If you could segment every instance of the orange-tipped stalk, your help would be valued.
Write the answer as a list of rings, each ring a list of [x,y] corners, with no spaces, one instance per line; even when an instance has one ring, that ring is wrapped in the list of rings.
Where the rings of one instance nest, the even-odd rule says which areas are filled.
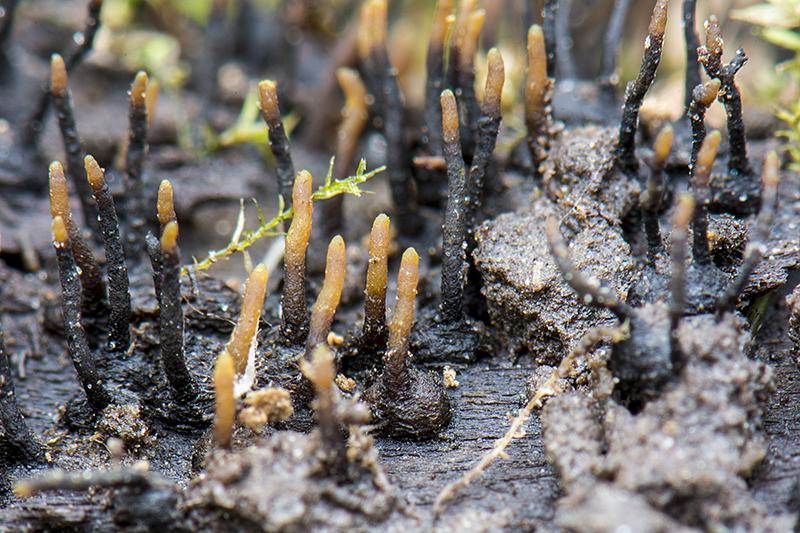
[[[307,171],[301,171],[295,180],[293,192],[294,216],[285,241],[284,268],[284,285],[282,297],[282,318],[281,331],[284,338],[291,346],[303,346],[308,336],[309,322],[306,299],[305,256],[311,230],[313,205],[312,200],[312,177]]]
[[[537,25],[532,25],[529,30],[527,47],[528,53],[528,71],[524,88],[525,120],[528,133],[528,144],[536,167],[543,156],[542,136],[547,136],[547,96],[550,86],[550,81],[547,75],[547,59],[542,28]]]
[[[104,178],[104,174],[97,162],[90,154],[85,157],[85,171],[98,209],[100,225],[103,233],[106,256],[108,279],[108,298],[111,309],[108,342],[108,348],[112,351],[126,351],[130,343],[131,302],[129,281],[118,221],[113,199]]]
[[[341,236],[337,236],[332,239],[328,249],[324,285],[312,309],[309,333],[306,345],[306,357],[310,360],[313,350],[319,345],[325,343],[330,331],[336,309],[339,304],[345,272],[346,259],[345,244]]]
[[[417,292],[419,256],[413,248],[409,248],[404,253],[401,260],[401,266],[398,278],[397,298],[395,308],[389,328],[389,336],[385,358],[384,375],[394,380],[400,380],[407,371],[410,362],[408,353],[410,333],[413,323],[415,299]]]
[[[365,317],[363,331],[359,347],[360,354],[373,358],[382,357],[385,352],[388,335],[388,328],[386,324],[386,290],[388,270],[388,251],[390,240],[389,226],[391,221],[388,216],[380,213],[374,222],[370,236],[369,255],[365,293],[364,311]]]
[[[693,257],[696,264],[702,266],[711,264],[711,257],[708,238],[708,205],[710,201],[710,178],[713,165],[721,138],[719,131],[711,131],[704,140],[698,152],[696,164],[691,170],[691,185],[696,204],[694,214],[692,227],[693,239]]]
[[[271,150],[275,158],[277,166],[276,170],[278,181],[278,190],[285,200],[287,208],[291,207],[292,198],[290,194],[295,178],[295,171],[288,140],[280,111],[276,83],[271,80],[265,80],[259,83],[260,97],[259,106],[262,112],[262,117],[268,127],[268,136]]]
[[[241,313],[225,350],[232,358],[236,373],[240,375],[244,373],[248,364],[249,356],[257,331],[265,296],[268,277],[267,267],[263,264],[259,264],[252,272],[245,285],[242,308]]]
[[[143,180],[144,163],[148,148],[146,141],[148,130],[148,113],[145,94],[148,82],[148,75],[141,70],[136,76],[131,86],[129,97],[129,128],[124,180],[126,201],[125,206],[125,217],[129,226],[126,245],[131,256],[136,258],[141,250],[145,233],[146,217],[145,219],[146,207]]]
[[[229,352],[225,351],[218,357],[214,370],[215,406],[214,433],[214,440],[218,447],[229,448],[234,429],[235,417],[235,404],[234,389],[235,369],[233,360]]]
[[[168,180],[162,180],[159,186],[157,204],[157,217],[161,227],[162,233],[164,228],[168,223],[177,221],[177,217],[175,212],[173,200],[173,190],[171,184]]]

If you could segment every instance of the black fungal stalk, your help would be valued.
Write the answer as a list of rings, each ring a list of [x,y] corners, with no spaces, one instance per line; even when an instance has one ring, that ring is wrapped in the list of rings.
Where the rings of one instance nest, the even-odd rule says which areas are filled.
[[[99,219],[103,234],[106,257],[108,280],[108,299],[110,307],[110,318],[108,342],[108,350],[113,351],[126,351],[130,343],[131,301],[130,286],[120,232],[119,223],[114,204],[113,198],[105,181],[103,171],[91,155],[87,155],[85,159],[85,167],[87,176],[99,213]]]
[[[23,458],[28,461],[44,462],[44,451],[41,445],[35,438],[25,422],[16,400],[15,391],[8,352],[6,350],[3,332],[0,328],[0,422],[3,432],[5,441],[22,454]]]
[[[59,125],[66,155],[66,172],[76,189],[81,205],[85,224],[92,230],[93,235],[97,236],[101,231],[97,217],[97,210],[92,197],[92,190],[83,176],[83,163],[85,152],[76,125],[68,83],[67,72],[63,58],[57,54],[53,54],[51,61],[51,92],[54,109]]]
[[[162,271],[162,255],[161,246],[159,238],[154,235],[150,231],[145,237],[145,244],[148,256],[150,260],[153,271],[153,279],[155,295],[160,306],[161,299]]]
[[[450,323],[460,321],[463,317],[463,308],[462,304],[466,265],[464,245],[467,233],[467,217],[468,205],[466,201],[467,195],[466,170],[461,151],[457,105],[453,93],[446,89],[441,96],[443,127],[444,154],[446,163],[449,187],[442,241],[443,252],[442,265],[442,277],[440,313],[442,321]]]
[[[446,19],[453,12],[453,0],[438,0],[430,33],[426,61],[425,113],[428,150],[430,155],[441,155],[443,151],[441,119],[440,95],[443,89],[445,69],[445,44],[449,27]]]
[[[766,247],[771,226],[774,219],[778,201],[779,170],[780,166],[779,158],[775,152],[770,152],[765,159],[762,172],[762,181],[761,208],[747,246],[742,264],[736,278],[718,300],[716,308],[717,319],[720,319],[724,313],[732,309],[735,305],[750,276],[761,259],[766,253]]]
[[[635,176],[639,168],[639,164],[635,154],[635,138],[638,125],[638,114],[645,96],[652,84],[660,61],[663,45],[663,39],[667,21],[667,0],[657,0],[651,20],[645,44],[645,49],[639,74],[636,79],[627,85],[625,101],[620,127],[618,145],[615,153],[618,164],[622,171],[631,176]]]
[[[557,0],[557,7],[555,13],[554,25],[555,41],[555,49],[557,54],[557,59],[555,67],[556,75],[554,76],[560,80],[567,80],[574,79],[576,71],[570,38],[570,32],[569,23],[571,7],[569,0]]]
[[[695,166],[700,147],[706,135],[705,117],[708,108],[716,98],[721,84],[717,78],[705,83],[697,85],[692,91],[691,100],[687,110],[687,115],[690,121],[692,132],[692,146],[689,170]]]
[[[683,26],[686,45],[686,54],[687,60],[685,78],[685,92],[684,96],[685,108],[689,108],[693,98],[693,92],[694,88],[701,84],[700,67],[698,56],[698,50],[700,43],[698,35],[696,31],[696,0],[683,0],[682,10]]]
[[[278,180],[278,192],[283,198],[287,209],[292,206],[292,197],[291,193],[296,174],[288,140],[280,111],[276,83],[270,80],[266,80],[259,83],[260,95],[260,101],[259,106],[262,112],[262,117],[268,128],[268,136],[270,147],[276,161],[276,172]]]
[[[126,200],[125,205],[125,217],[128,223],[127,242],[127,247],[130,257],[140,257],[147,221],[145,217],[146,207],[143,177],[144,163],[148,149],[146,141],[148,129],[147,113],[148,113],[145,96],[148,80],[147,74],[140,71],[136,76],[130,90],[129,109],[129,124],[128,147],[126,155],[124,180]]]
[[[659,224],[658,215],[665,191],[665,181],[663,172],[667,158],[671,149],[674,136],[674,129],[668,125],[657,136],[654,146],[654,152],[647,162],[650,172],[647,187],[640,195],[640,202],[645,233],[647,241],[647,263],[650,267],[655,265],[657,257],[664,250]]]
[[[64,56],[65,70],[69,73],[79,64],[92,48],[93,42],[100,25],[100,11],[104,0],[90,0],[88,4],[88,15],[84,29],[81,33],[76,33],[74,37],[74,47]],[[23,135],[23,145],[31,145],[36,141],[43,130],[43,122],[51,101],[49,88],[46,89],[33,113],[27,122],[25,131]]]
[[[11,33],[17,7],[19,3],[19,0],[7,0],[2,4],[3,10],[2,16],[0,16],[0,51],[4,48],[6,42]]]
[[[194,380],[186,364],[184,349],[184,320],[180,282],[181,269],[180,254],[177,241],[178,235],[178,227],[177,222],[170,222],[165,228],[161,239],[162,261],[162,276],[160,318],[161,358],[171,391],[176,400],[182,403],[187,403],[196,397],[197,393]]]
[[[679,200],[673,220],[672,247],[671,253],[672,269],[672,275],[670,281],[670,289],[672,294],[669,311],[670,323],[670,359],[674,370],[678,373],[685,363],[685,358],[680,348],[678,337],[678,328],[680,321],[684,314],[685,305],[686,275],[686,260],[688,228],[695,205],[692,195],[685,194]]]
[[[80,284],[67,230],[64,221],[60,216],[56,216],[53,221],[54,244],[58,261],[59,273],[62,289],[62,309],[67,336],[69,352],[80,382],[84,389],[91,407],[96,412],[102,411],[111,401],[111,397],[104,387],[103,382],[97,370],[94,359],[90,351],[84,329],[81,322],[81,295]]]
[[[708,238],[708,206],[711,198],[710,187],[710,179],[711,171],[721,137],[718,131],[714,131],[705,138],[698,153],[697,160],[691,171],[691,186],[696,205],[695,206],[692,224],[693,244],[693,256],[695,264],[700,267],[711,266],[711,256]]]

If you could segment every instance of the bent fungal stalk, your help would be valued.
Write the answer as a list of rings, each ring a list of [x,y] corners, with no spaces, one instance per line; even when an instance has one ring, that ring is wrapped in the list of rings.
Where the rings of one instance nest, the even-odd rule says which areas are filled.
[[[708,206],[710,202],[710,180],[711,172],[721,138],[719,131],[713,131],[705,138],[698,152],[697,160],[691,171],[691,185],[696,204],[694,211],[692,224],[693,244],[692,248],[694,262],[699,266],[707,266],[711,264],[711,255],[708,237]]]
[[[302,347],[308,337],[309,321],[306,299],[306,287],[305,266],[306,250],[311,230],[313,205],[312,198],[312,177],[307,171],[300,171],[294,183],[293,193],[294,215],[285,242],[284,265],[284,284],[282,296],[282,311],[281,334],[289,346]]]
[[[706,34],[706,45],[698,49],[699,60],[710,78],[717,78],[720,82],[718,99],[726,108],[727,128],[730,147],[730,155],[727,168],[732,175],[744,175],[750,172],[749,163],[747,153],[745,128],[742,116],[741,96],[735,81],[735,76],[748,59],[741,47],[737,49],[733,59],[729,64],[722,65],[723,47],[724,43],[716,16],[711,15],[705,24]]]
[[[532,25],[528,32],[527,48],[528,58],[528,68],[523,97],[525,108],[525,120],[528,134],[527,139],[529,148],[533,162],[534,173],[536,174],[539,163],[544,157],[545,146],[543,144],[547,131],[548,114],[547,109],[547,96],[551,85],[551,81],[547,73],[547,62],[543,29],[537,25]]]
[[[74,261],[79,268],[80,284],[82,291],[82,310],[84,315],[95,317],[100,316],[104,308],[105,289],[102,279],[102,272],[88,245],[83,237],[81,230],[74,221],[70,210],[67,183],[61,163],[54,161],[49,168],[50,200],[51,215],[61,217],[68,233]]]
[[[667,125],[659,133],[654,144],[654,152],[651,158],[647,161],[650,171],[647,188],[642,191],[639,199],[642,211],[643,224],[647,241],[647,264],[651,266],[655,265],[656,258],[664,250],[658,219],[658,214],[665,191],[664,168],[673,143],[674,131],[671,125]]]
[[[632,178],[637,173],[639,166],[635,153],[635,138],[638,125],[638,114],[645,96],[652,84],[660,61],[663,45],[663,41],[667,20],[667,8],[668,0],[657,0],[648,30],[648,35],[645,42],[645,49],[640,70],[636,79],[628,84],[626,90],[625,103],[619,131],[618,143],[615,154],[620,169]]]
[[[99,215],[99,220],[103,235],[106,257],[108,281],[108,299],[111,309],[108,342],[108,349],[112,351],[125,351],[130,344],[131,301],[129,281],[117,215],[114,204],[113,198],[105,181],[103,171],[91,155],[86,155],[85,160],[85,170],[96,204]]]
[[[770,229],[774,219],[778,200],[777,191],[778,193],[780,161],[774,150],[766,156],[762,171],[762,193],[761,208],[745,251],[744,258],[736,278],[717,301],[716,314],[719,321],[724,313],[733,309],[750,276],[761,259],[765,255]]]
[[[160,343],[162,364],[173,396],[179,403],[187,403],[196,397],[197,392],[194,380],[186,364],[184,349],[184,316],[181,304],[182,300],[180,278],[181,273],[180,254],[178,246],[178,222],[169,222],[164,229],[160,242],[162,253],[162,272],[160,318]]]
[[[136,76],[131,86],[129,101],[129,130],[124,179],[126,201],[125,206],[125,218],[128,224],[127,245],[130,257],[139,257],[145,233],[146,217],[145,219],[146,208],[143,178],[144,163],[148,148],[146,141],[148,130],[148,113],[146,95],[148,80],[147,74],[141,70]]]
[[[386,214],[380,214],[374,221],[370,235],[369,254],[365,291],[364,310],[365,317],[362,334],[359,343],[359,354],[374,360],[383,357],[388,339],[388,328],[386,322],[386,293],[388,270],[388,251],[390,240],[389,226],[391,221]]]
[[[80,283],[70,243],[70,239],[64,219],[59,214],[53,218],[52,228],[62,290],[62,311],[64,319],[64,324],[67,334],[68,350],[80,382],[86,394],[90,406],[96,412],[102,411],[111,401],[111,396],[106,390],[96,367],[94,359],[90,351],[85,332],[81,320],[81,300]]]
[[[267,267],[263,264],[259,264],[254,268],[245,285],[241,312],[225,350],[231,356],[236,374],[240,376],[247,376],[245,389],[249,389],[255,378],[255,361],[256,335],[258,331],[258,326],[264,302],[268,277]]]
[[[692,144],[690,164],[689,168],[690,172],[696,163],[699,150],[702,143],[706,136],[705,117],[708,108],[716,98],[720,87],[720,81],[716,78],[703,84],[699,84],[693,89],[690,103],[687,110],[687,115],[690,120],[692,132]]]
[[[268,127],[268,137],[271,150],[276,160],[276,172],[278,180],[278,192],[284,198],[286,208],[292,207],[292,199],[289,193],[292,189],[296,174],[288,140],[279,107],[276,82],[271,80],[266,80],[259,83],[260,96],[259,107],[264,121]]]
[[[336,309],[339,304],[345,272],[346,261],[345,244],[341,236],[336,235],[332,240],[328,248],[324,284],[312,309],[308,336],[306,346],[305,356],[309,361],[316,347],[325,343],[330,331]]]
[[[76,189],[81,205],[85,224],[97,235],[101,230],[97,218],[97,211],[92,196],[92,191],[82,174],[83,161],[85,154],[82,142],[77,130],[68,83],[68,78],[65,64],[63,58],[57,54],[53,54],[51,61],[51,89],[53,105],[60,129],[66,156],[66,172]]]

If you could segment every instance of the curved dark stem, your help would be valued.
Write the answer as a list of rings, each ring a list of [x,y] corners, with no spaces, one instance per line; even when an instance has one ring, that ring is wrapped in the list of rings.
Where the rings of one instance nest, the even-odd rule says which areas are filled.
[[[720,71],[719,77],[721,84],[718,99],[725,106],[727,118],[727,127],[730,149],[730,158],[728,164],[729,172],[744,175],[750,171],[747,153],[745,128],[742,116],[742,107],[740,91],[735,83],[735,75],[748,59],[742,48],[738,48],[732,61],[724,66]]]
[[[701,67],[698,57],[697,49],[700,45],[699,37],[696,31],[696,0],[683,0],[683,24],[686,47],[687,60],[685,78],[685,107],[688,109],[692,101],[692,92],[695,87],[701,83],[700,71]]]
[[[5,347],[3,332],[0,328],[0,421],[6,440],[15,448],[20,451],[27,460],[45,462],[44,450],[41,445],[35,438],[25,422],[17,403],[9,356]]]
[[[63,57],[67,73],[71,73],[92,48],[93,42],[100,25],[100,12],[102,5],[102,0],[90,0],[88,7],[88,16],[83,32],[75,37],[75,45],[71,51]],[[36,108],[26,124],[22,138],[24,146],[28,146],[35,143],[43,129],[44,117],[51,103],[49,84],[47,84]]]
[[[621,170],[633,178],[638,170],[639,164],[635,154],[635,138],[638,125],[638,113],[646,94],[653,82],[660,61],[663,43],[664,29],[666,25],[666,0],[658,0],[654,10],[647,39],[641,67],[637,78],[627,86],[625,101],[619,132],[619,140],[615,155]]]
[[[55,244],[62,290],[62,309],[65,327],[67,334],[69,352],[80,382],[84,389],[91,407],[97,412],[102,411],[111,401],[111,396],[106,390],[96,368],[95,362],[89,348],[84,329],[81,323],[81,292],[80,283],[71,248],[68,242]]]
[[[766,248],[771,226],[773,222],[778,201],[778,164],[776,160],[772,166],[769,161],[764,164],[764,184],[762,190],[762,204],[753,231],[746,248],[742,264],[736,278],[717,301],[716,310],[716,315],[718,319],[726,312],[733,309],[750,276],[766,252]],[[767,176],[767,172],[772,172],[775,176]]]
[[[547,222],[546,233],[551,253],[562,275],[581,300],[588,305],[607,308],[613,312],[620,320],[630,319],[633,315],[632,309],[610,288],[602,284],[597,280],[588,278],[572,264],[569,255],[569,249],[560,232],[558,221],[551,217]]]
[[[556,74],[557,54],[556,20],[559,2],[558,0],[544,0],[543,11],[543,21],[542,26],[544,38],[546,54],[546,69],[548,78],[555,78]],[[524,34],[527,34],[528,28],[526,25]]]
[[[557,0],[557,7],[555,13],[554,27],[555,39],[555,53],[557,60],[555,68],[557,76],[560,80],[569,79],[574,79],[576,70],[572,53],[572,48],[570,32],[570,0]]]

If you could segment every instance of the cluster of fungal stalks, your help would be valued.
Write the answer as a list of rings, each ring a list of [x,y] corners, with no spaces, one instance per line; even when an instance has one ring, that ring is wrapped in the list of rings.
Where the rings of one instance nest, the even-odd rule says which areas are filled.
[[[84,394],[67,405],[65,418],[71,427],[93,427],[108,407],[128,401],[131,391],[109,379],[97,365],[98,354],[116,356],[134,350],[130,271],[141,268],[144,250],[149,257],[158,308],[160,387],[169,392],[155,399],[175,403],[159,409],[206,427],[213,420],[212,440],[218,450],[230,450],[246,440],[268,422],[284,422],[297,413],[315,413],[325,473],[346,478],[352,456],[347,440],[365,439],[361,426],[371,422],[378,431],[397,439],[421,440],[435,437],[452,421],[454,409],[438,375],[412,365],[412,353],[424,362],[475,362],[483,325],[465,312],[464,299],[473,229],[500,128],[504,63],[498,49],[490,49],[483,102],[475,96],[475,58],[484,17],[475,0],[462,0],[455,15],[453,0],[438,0],[428,46],[423,149],[412,159],[396,70],[388,59],[387,0],[366,0],[361,8],[358,41],[359,71],[343,68],[336,72],[346,98],[345,117],[339,128],[334,178],[346,177],[369,117],[385,138],[387,171],[398,229],[403,236],[422,234],[430,223],[419,210],[418,191],[427,178],[444,196],[440,299],[413,328],[420,258],[411,246],[402,254],[393,317],[388,321],[386,305],[391,234],[389,215],[376,216],[370,235],[362,330],[353,341],[355,353],[372,368],[361,395],[338,387],[339,358],[330,336],[346,272],[345,241],[338,233],[346,223],[341,196],[324,204],[322,218],[329,244],[323,286],[309,313],[307,301],[306,257],[314,209],[312,175],[295,169],[274,81],[261,81],[259,105],[275,158],[279,192],[292,216],[285,238],[280,326],[262,334],[268,272],[264,263],[253,267],[245,284],[240,317],[211,367],[187,342],[178,223],[170,181],[160,182],[157,206],[158,229],[150,226],[143,178],[151,87],[142,71],[131,85],[123,203],[118,210],[99,163],[84,150],[76,127],[66,74],[87,49],[81,48],[66,59],[53,55],[50,90],[66,152],[65,165],[54,161],[48,169],[53,238],[62,290],[62,311],[69,353]],[[718,23],[713,16],[706,23],[706,45],[701,47],[694,31],[694,1],[683,1],[688,63],[686,119],[660,130],[650,150],[637,149],[639,110],[656,74],[662,52],[668,0],[656,0],[639,75],[627,87],[611,171],[642,186],[638,204],[646,246],[642,268],[625,299],[573,265],[557,219],[547,220],[546,236],[555,265],[583,304],[608,309],[620,320],[617,326],[590,331],[521,409],[508,432],[471,472],[442,491],[434,506],[439,513],[445,500],[483,471],[520,432],[527,418],[573,369],[573,364],[606,337],[613,341],[608,363],[615,380],[614,398],[635,414],[678,380],[692,354],[682,352],[676,331],[687,314],[718,322],[734,309],[764,250],[777,205],[779,159],[773,151],[763,162],[760,194],[751,195],[753,170],[747,157],[740,96],[734,77],[747,58],[741,50],[725,65]],[[528,69],[522,92],[531,179],[538,180],[555,134],[551,100],[555,74],[575,75],[570,55],[557,56],[555,45],[568,23],[566,2],[544,1],[544,26],[532,25],[527,33]],[[708,235],[709,213],[718,210],[747,215],[756,197],[762,204],[735,277],[714,264]],[[0,330],[0,411],[6,440],[26,462],[47,461],[44,449],[27,427],[16,403],[8,356]],[[689,130],[692,140],[688,168],[689,194],[680,195],[674,211],[669,247],[659,227],[673,143]],[[602,58],[600,86],[612,90],[618,34],[630,2],[616,1]],[[721,133],[705,131],[705,112],[716,98],[726,106],[730,157],[725,171],[714,171]],[[62,476],[20,486],[19,491],[86,488],[89,482]],[[91,478],[101,484],[160,483],[154,478],[125,469],[125,478]],[[87,233],[75,222],[69,206],[67,176],[79,196]],[[98,263],[91,248],[103,242],[106,263]],[[95,27],[100,1],[89,4]],[[700,82],[700,64],[711,80]],[[691,263],[686,259],[691,234]]]

